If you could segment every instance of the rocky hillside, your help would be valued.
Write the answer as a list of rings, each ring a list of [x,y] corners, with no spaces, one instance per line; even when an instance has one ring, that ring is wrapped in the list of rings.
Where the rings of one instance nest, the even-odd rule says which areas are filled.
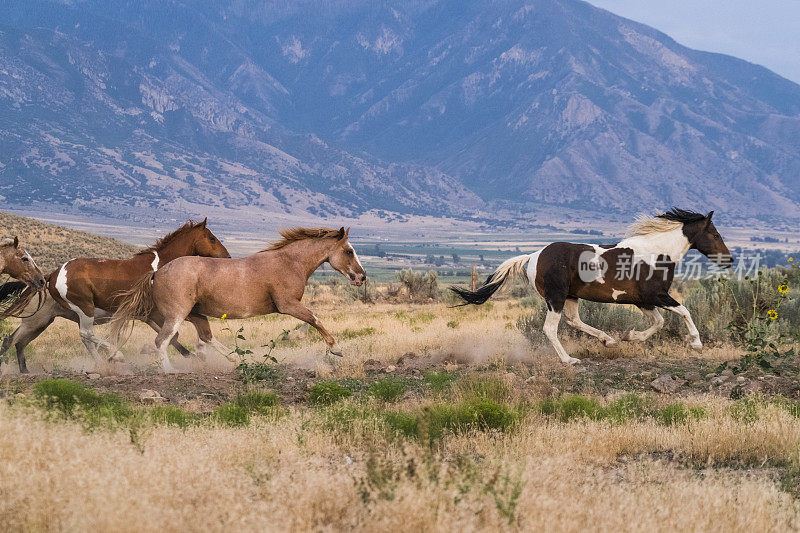
[[[128,258],[139,250],[135,246],[110,238],[46,223],[33,219],[0,212],[0,238],[18,236],[22,245],[28,250],[42,271],[46,274],[70,259],[77,257]]]
[[[0,150],[9,156],[0,167],[0,200],[11,205],[43,201],[126,217],[148,206],[168,212],[188,205],[261,206],[264,211],[343,215],[374,209],[424,214],[502,217],[500,207],[522,213],[546,204],[627,212],[674,204],[750,215],[800,217],[800,87],[763,68],[734,58],[687,49],[663,34],[577,0],[498,1],[436,0],[382,1],[184,0],[6,0],[0,8]]]

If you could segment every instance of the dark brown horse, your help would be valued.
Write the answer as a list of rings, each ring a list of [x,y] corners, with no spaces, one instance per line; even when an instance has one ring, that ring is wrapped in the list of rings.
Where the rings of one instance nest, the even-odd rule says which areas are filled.
[[[102,345],[110,351],[113,360],[120,360],[121,356],[112,345],[94,334],[94,325],[108,320],[117,307],[118,295],[134,286],[145,274],[155,271],[179,257],[190,255],[230,258],[228,251],[206,226],[207,220],[198,223],[190,221],[158,241],[154,245],[139,252],[131,258],[123,260],[80,258],[68,261],[48,276],[49,296],[39,310],[23,320],[21,324],[13,334],[4,340],[0,353],[4,353],[11,345],[15,345],[21,373],[27,372],[24,348],[50,325],[57,316],[67,318],[79,324],[81,338],[86,348],[98,361],[102,359],[97,348]],[[158,332],[162,318],[156,314],[141,318]],[[188,355],[188,351],[173,338],[172,343],[183,355]]]
[[[17,236],[0,240],[0,274],[6,274],[20,281],[14,285],[13,290],[4,290],[0,286],[0,302],[10,301],[5,309],[0,312],[0,318],[18,315],[38,293],[41,302],[42,292],[45,285],[45,278],[31,256],[24,248],[20,247]]]
[[[683,318],[688,330],[687,339],[693,349],[700,350],[702,346],[698,331],[687,309],[669,295],[676,265],[690,249],[696,249],[720,266],[729,267],[733,264],[732,256],[711,220],[713,211],[706,215],[674,208],[668,212],[652,217],[641,218],[631,227],[630,236],[616,245],[606,246],[561,242],[553,243],[536,252],[511,258],[503,263],[478,290],[470,291],[456,287],[450,288],[469,304],[482,304],[502,286],[515,277],[524,277],[544,299],[548,309],[543,330],[564,363],[575,364],[581,362],[567,354],[556,336],[562,310],[569,324],[609,345],[616,342],[611,336],[582,322],[578,312],[579,299],[599,302],[632,304],[638,306],[652,324],[647,330],[627,332],[625,340],[644,341],[661,328],[664,321],[657,308],[670,310]]]
[[[348,241],[349,230],[324,228],[296,228],[280,232],[283,239],[267,249],[247,257],[235,259],[213,259],[197,257],[179,258],[163,268],[147,275],[132,289],[127,292],[112,320],[112,334],[117,334],[133,319],[149,316],[154,310],[164,317],[164,323],[155,340],[155,348],[160,354],[164,371],[172,372],[173,368],[167,356],[166,344],[176,333],[181,322],[188,317],[207,323],[207,316],[219,317],[244,318],[277,312],[293,316],[315,327],[328,345],[328,351],[341,357],[341,351],[335,341],[312,312],[301,301],[308,278],[326,261],[336,270],[350,278],[352,284],[359,286],[366,280],[366,275],[353,248]],[[199,335],[202,343],[212,342],[210,329],[201,328],[208,333]]]

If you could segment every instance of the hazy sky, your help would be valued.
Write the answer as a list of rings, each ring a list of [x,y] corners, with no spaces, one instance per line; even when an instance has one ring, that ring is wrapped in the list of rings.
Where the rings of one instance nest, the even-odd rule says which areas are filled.
[[[587,0],[592,4],[633,20],[647,24],[667,34],[683,45],[700,50],[725,53],[762,65],[800,84],[800,0]]]

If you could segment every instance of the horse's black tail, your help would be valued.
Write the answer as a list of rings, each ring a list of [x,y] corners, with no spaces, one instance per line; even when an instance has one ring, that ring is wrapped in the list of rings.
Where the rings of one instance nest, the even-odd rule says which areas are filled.
[[[531,256],[527,254],[514,257],[502,263],[487,279],[481,287],[474,291],[470,291],[456,286],[451,286],[450,289],[462,298],[466,302],[460,305],[474,304],[479,305],[487,301],[497,290],[516,277],[524,274],[526,266]]]

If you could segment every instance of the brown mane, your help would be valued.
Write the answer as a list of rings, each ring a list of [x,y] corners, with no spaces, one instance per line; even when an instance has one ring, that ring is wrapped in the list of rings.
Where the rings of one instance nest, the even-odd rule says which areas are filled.
[[[201,224],[193,220],[188,220],[182,226],[161,238],[157,240],[155,244],[136,253],[138,255],[160,250],[182,234],[195,228]]]
[[[312,228],[295,227],[284,229],[279,232],[282,238],[281,240],[270,244],[270,246],[262,251],[276,250],[284,247],[293,242],[306,239],[335,238],[340,238],[340,230],[325,227],[317,228]]]

